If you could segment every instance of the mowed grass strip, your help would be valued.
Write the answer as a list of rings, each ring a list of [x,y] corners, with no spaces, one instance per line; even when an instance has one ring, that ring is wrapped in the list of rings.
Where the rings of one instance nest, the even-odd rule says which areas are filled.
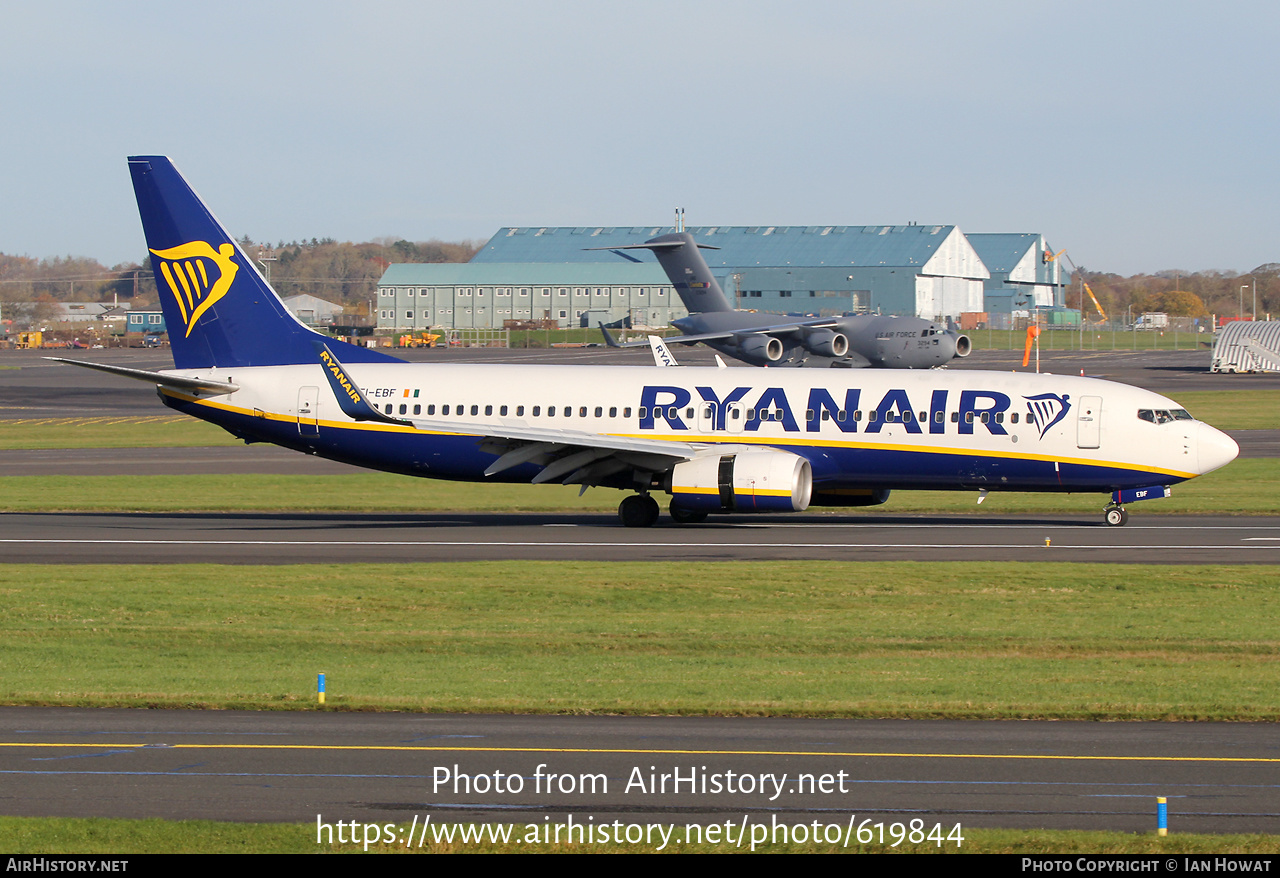
[[[250,475],[130,476],[14,476],[0,480],[0,512],[225,512],[242,511],[434,513],[447,512],[614,512],[624,493],[599,487],[579,496],[579,486],[461,483],[413,478],[352,468],[350,474],[321,476]],[[1134,517],[1158,514],[1280,515],[1280,459],[1237,460],[1220,471],[1174,486],[1172,498],[1129,505]],[[907,514],[1095,514],[1100,516],[1109,494],[1039,494],[993,491],[981,507],[976,504],[977,491],[894,491],[886,505],[862,509],[811,508],[810,513],[845,518]],[[665,508],[668,498],[658,495]]]
[[[219,854],[226,853],[364,853],[364,844],[316,843],[316,824],[255,824],[203,821],[130,820],[99,818],[34,818],[0,817],[0,834],[6,841],[6,850],[12,855],[123,855],[157,853]],[[982,829],[965,827],[961,846],[948,843],[900,844],[896,849],[887,845],[789,844],[762,844],[755,849],[761,853],[1030,853],[1202,855],[1221,854],[1280,854],[1280,837],[1257,835],[1196,835],[1175,833],[1169,837],[1111,832]],[[670,844],[661,852],[655,844],[549,844],[531,841],[548,835],[547,824],[512,822],[508,844],[490,842],[495,832],[482,832],[483,842],[463,844],[455,824],[453,841],[436,841],[432,835],[420,847],[415,833],[413,846],[381,844],[369,845],[369,852],[458,853],[711,853],[739,852],[735,844]],[[408,838],[410,830],[421,831],[421,825],[406,823],[397,829],[397,837]],[[663,822],[639,814],[633,822]],[[822,824],[836,823],[844,815],[834,814]],[[674,821],[680,834],[684,825]],[[362,837],[364,824],[357,820]],[[436,824],[443,815],[433,815]]]
[[[157,402],[155,415],[130,417],[93,417],[25,418],[0,420],[0,449],[46,449],[225,446],[244,444],[221,428],[200,420],[172,413]]]
[[[908,717],[1276,720],[1280,715],[1279,575],[1274,567],[1118,567],[1059,564],[836,564],[491,562],[487,563],[342,567],[102,566],[0,566],[0,701],[10,704],[309,708],[314,705],[316,672],[327,673],[329,708],[435,711]]]

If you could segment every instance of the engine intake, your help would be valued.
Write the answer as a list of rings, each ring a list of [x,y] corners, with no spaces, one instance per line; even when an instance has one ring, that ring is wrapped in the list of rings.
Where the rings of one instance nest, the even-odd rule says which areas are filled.
[[[777,337],[756,334],[747,336],[739,339],[738,344],[739,350],[746,359],[762,362],[777,362],[784,356],[784,345]]]
[[[804,338],[804,346],[811,352],[817,355],[827,357],[843,357],[849,352],[849,342],[847,337],[843,334],[830,329],[818,329],[807,333]]]

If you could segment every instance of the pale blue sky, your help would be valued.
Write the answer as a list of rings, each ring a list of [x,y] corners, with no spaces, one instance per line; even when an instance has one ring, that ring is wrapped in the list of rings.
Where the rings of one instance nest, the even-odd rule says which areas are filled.
[[[484,239],[506,225],[660,225],[683,205],[691,225],[953,223],[966,232],[1042,232],[1081,266],[1127,274],[1164,269],[1247,271],[1280,258],[1276,229],[1280,5],[1262,2],[743,2],[300,2],[189,4],[45,2],[6,5],[0,26],[0,252],[32,256],[85,255],[113,264],[145,254],[125,161],[126,154],[168,153],[233,233],[270,241],[328,235],[335,238]]]

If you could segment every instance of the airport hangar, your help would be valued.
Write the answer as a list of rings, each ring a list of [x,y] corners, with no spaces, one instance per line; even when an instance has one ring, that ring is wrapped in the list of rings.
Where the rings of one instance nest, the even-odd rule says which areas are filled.
[[[687,228],[699,242],[720,248],[703,252],[714,274],[739,309],[821,316],[873,313],[955,321],[965,312],[989,312],[992,324],[1002,325],[1034,308],[1062,308],[1068,279],[1041,234],[964,234],[955,226],[922,225],[878,226],[711,226]],[[687,313],[649,251],[612,251],[607,248],[638,243],[675,231],[674,227],[511,227],[499,230],[467,264],[394,264],[378,282],[378,329],[406,331],[431,327],[500,329],[509,320],[553,320],[561,327],[607,324],[628,318],[633,326],[661,327]]]

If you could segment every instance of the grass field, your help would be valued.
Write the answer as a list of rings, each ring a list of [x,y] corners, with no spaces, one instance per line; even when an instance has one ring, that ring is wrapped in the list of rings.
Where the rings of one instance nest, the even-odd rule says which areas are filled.
[[[1171,567],[1149,577],[1128,568],[1062,564],[898,563],[815,565],[788,562],[695,564],[614,563],[489,562],[468,564],[238,567],[232,578],[220,566],[2,566],[0,574],[0,702],[15,704],[311,708],[317,671],[328,677],[328,708],[472,712],[782,715],[887,717],[1273,720],[1280,717],[1280,636],[1273,622],[1280,607],[1280,583],[1270,567]]]
[[[0,480],[0,512],[91,511],[173,512],[188,511],[254,511],[423,513],[469,511],[502,512],[614,512],[624,493],[600,487],[580,496],[578,486],[453,483],[386,474],[352,468],[350,474],[321,476],[256,475],[126,476],[15,476]],[[1274,487],[1280,479],[1280,459],[1238,460],[1221,470],[1176,486],[1171,499],[1135,504],[1129,507],[1133,515],[1213,513],[1243,515],[1280,515],[1280,494]],[[1099,514],[1109,497],[1102,494],[1044,494],[992,492],[979,508],[976,492],[898,491],[882,506],[865,509],[811,509],[812,514],[826,513],[843,518],[907,514]]]
[[[328,852],[363,853],[363,845],[317,844],[315,824],[236,824],[204,821],[8,818],[0,817],[0,837],[4,837],[6,851],[13,855],[34,854],[257,853],[296,854]],[[1218,836],[1175,834],[1160,839],[1153,834],[966,829],[961,847],[948,843],[939,848],[935,843],[891,847],[853,844],[848,849],[828,844],[766,844],[757,849],[760,853],[1005,853],[1209,855],[1225,853],[1280,854],[1280,838],[1273,836]],[[461,844],[435,841],[411,850],[416,853],[656,853],[654,845],[588,845],[509,843]],[[731,845],[670,845],[664,853],[703,853],[730,852]],[[399,846],[373,845],[370,852],[394,852],[406,850]],[[514,823],[513,839],[525,832],[527,824]]]

